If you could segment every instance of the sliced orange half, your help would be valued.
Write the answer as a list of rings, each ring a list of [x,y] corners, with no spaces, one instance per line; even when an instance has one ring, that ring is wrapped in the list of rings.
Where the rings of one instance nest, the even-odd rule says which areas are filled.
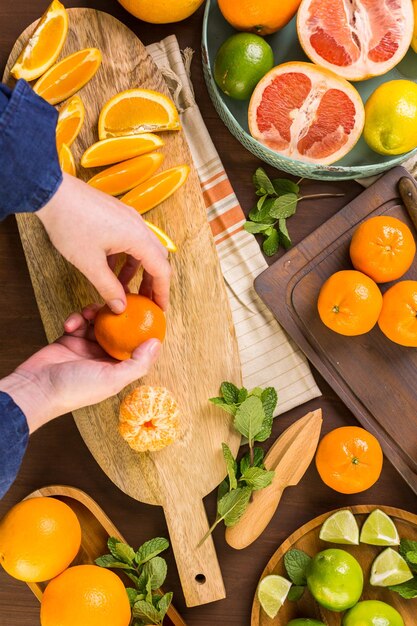
[[[178,113],[173,102],[163,94],[155,91],[144,89],[131,89],[120,93],[111,98],[104,106],[99,116],[98,129],[100,139],[144,133],[180,129],[180,122]]]
[[[146,220],[144,220],[146,224],[154,234],[155,234],[162,244],[166,247],[168,251],[173,252],[177,252],[177,247],[167,234],[161,229],[152,223]]]
[[[23,78],[28,81],[35,80],[48,70],[55,62],[59,55],[65,42],[68,30],[68,16],[64,6],[58,0],[54,0],[41,18],[35,30],[17,60],[10,73],[17,79]]]
[[[150,210],[172,195],[177,189],[183,185],[188,176],[190,169],[188,165],[182,165],[164,171],[154,176],[145,182],[137,186],[122,197],[121,201],[136,209],[141,214]]]
[[[70,147],[78,135],[82,127],[85,117],[85,108],[80,96],[74,96],[60,108],[56,132],[56,140],[58,153],[63,143]]]
[[[72,175],[72,176],[76,176],[76,168],[74,158],[72,153],[69,147],[65,144],[63,144],[60,149],[59,154],[59,163],[62,171]]]
[[[100,141],[92,145],[86,150],[81,159],[81,165],[86,168],[91,167],[97,167],[121,162],[152,151],[163,146],[164,142],[159,136],[149,133],[145,134],[111,138]]]
[[[96,175],[88,181],[88,184],[104,192],[114,196],[122,194],[147,180],[153,175],[163,162],[164,155],[158,152],[148,153],[110,167]]]
[[[38,80],[34,86],[34,91],[46,100],[51,104],[56,104],[72,96],[84,86],[95,74],[99,68],[102,60],[101,52],[96,48],[88,48],[76,52],[68,56],[52,67]]]

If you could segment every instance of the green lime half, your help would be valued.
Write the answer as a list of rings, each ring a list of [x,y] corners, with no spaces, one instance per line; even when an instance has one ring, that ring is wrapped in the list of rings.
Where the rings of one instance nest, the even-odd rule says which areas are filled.
[[[390,546],[399,545],[400,541],[399,535],[396,526],[390,517],[382,511],[376,508],[366,519],[363,525],[360,536],[360,542],[362,543],[379,546]]]
[[[359,545],[359,528],[355,517],[350,510],[341,510],[330,516],[323,524],[319,536],[321,540],[333,543],[351,545]]]
[[[374,586],[386,587],[403,583],[413,578],[413,575],[408,565],[402,556],[392,548],[386,548],[382,553],[377,556],[372,565],[371,571],[370,584]]]
[[[281,576],[275,575],[269,575],[262,579],[258,587],[258,599],[263,609],[271,619],[275,618],[283,604],[287,596],[291,586],[291,582]]]
[[[299,618],[289,621],[287,625],[288,626],[325,626],[323,622],[314,619],[308,618]]]
[[[224,42],[217,53],[214,65],[214,78],[220,89],[227,95],[235,99],[242,100],[249,99],[258,82],[274,65],[274,58],[272,48],[262,37],[249,33],[240,33],[233,35]]]
[[[404,626],[404,622],[399,612],[388,604],[380,601],[369,600],[360,602],[346,613],[342,621],[342,626]]]
[[[307,569],[307,584],[311,593],[319,604],[332,611],[340,612],[349,609],[357,603],[362,593],[363,587],[363,572],[357,560],[350,554],[344,550],[336,549],[327,549],[317,554],[310,562]]]

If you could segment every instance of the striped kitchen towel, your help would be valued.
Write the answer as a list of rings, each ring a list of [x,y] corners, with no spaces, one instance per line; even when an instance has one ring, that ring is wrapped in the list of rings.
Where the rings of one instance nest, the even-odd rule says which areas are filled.
[[[268,267],[254,237],[243,229],[245,217],[205,125],[195,100],[190,75],[192,50],[188,49],[181,53],[175,36],[171,36],[146,48],[161,71],[180,113],[182,124],[199,177],[207,210],[208,218],[216,245],[233,315],[241,361],[243,382],[246,388],[273,386],[277,389],[279,396],[277,415],[320,395],[306,359],[296,345],[291,341],[259,298],[253,287],[254,278]]]

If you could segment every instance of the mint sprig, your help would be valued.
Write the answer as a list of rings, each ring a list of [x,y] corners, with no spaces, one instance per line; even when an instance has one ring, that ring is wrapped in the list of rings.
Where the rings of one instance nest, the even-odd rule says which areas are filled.
[[[412,579],[401,584],[389,587],[390,590],[397,593],[405,599],[412,599],[417,598],[417,541],[405,539],[401,539],[399,549],[400,554],[405,560],[414,574]]]

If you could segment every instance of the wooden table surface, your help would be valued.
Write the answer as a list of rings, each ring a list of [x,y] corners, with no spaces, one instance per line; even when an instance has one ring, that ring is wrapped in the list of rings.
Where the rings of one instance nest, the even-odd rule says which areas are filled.
[[[267,561],[283,539],[299,526],[313,517],[336,507],[357,503],[384,504],[405,508],[417,514],[417,499],[387,460],[380,481],[370,490],[362,494],[347,497],[332,491],[321,482],[313,465],[299,485],[285,492],[277,515],[260,539],[243,552],[236,552],[226,545],[222,526],[216,529],[214,536],[227,591],[227,600],[191,609],[185,608],[173,555],[168,553],[169,572],[165,589],[174,591],[176,605],[190,626],[212,626],[216,623],[231,626],[249,626],[251,605],[257,581]],[[0,503],[0,517],[14,504],[36,488],[50,484],[67,484],[83,489],[97,501],[132,545],[136,546],[153,536],[164,536],[167,532],[162,509],[134,501],[117,489],[98,467],[83,442],[71,416],[67,415],[48,424],[32,436],[24,462],[16,482]],[[202,74],[199,52],[203,10],[199,10],[193,17],[179,24],[155,26],[142,23],[125,12],[115,0],[66,0],[66,6],[87,6],[108,12],[125,22],[147,45],[175,32],[183,49],[190,45],[196,52],[192,67],[192,77],[198,102],[209,130],[244,210],[248,211],[254,202],[251,178],[253,172],[261,163],[233,138],[218,117],[208,97]],[[0,377],[5,375],[46,342],[34,297],[14,218],[7,218],[0,226],[0,288],[2,303],[0,310]],[[304,185],[311,193],[322,191],[345,193],[345,197],[301,202],[296,215],[288,223],[294,242],[298,242],[360,192],[361,188],[356,182],[324,183],[308,181]],[[39,624],[39,607],[35,598],[24,584],[13,580],[0,571],[0,626],[34,626]],[[3,69],[8,55],[15,40],[26,26],[41,15],[49,0],[0,0],[0,65]],[[311,408],[323,407],[325,433],[339,426],[354,424],[356,420],[320,377],[315,376],[324,396],[275,419],[274,437]],[[206,507],[210,519],[214,519],[216,498],[214,493],[206,498]]]

